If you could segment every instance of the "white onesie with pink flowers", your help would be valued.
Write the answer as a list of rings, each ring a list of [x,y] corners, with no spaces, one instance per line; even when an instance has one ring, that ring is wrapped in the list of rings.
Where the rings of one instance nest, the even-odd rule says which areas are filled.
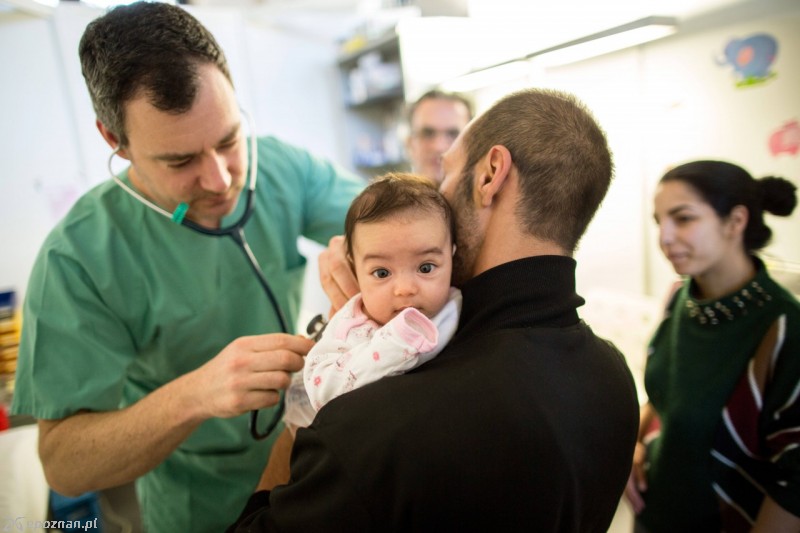
[[[430,360],[437,355],[452,337],[457,327],[461,304],[461,292],[457,289],[451,288],[448,302],[432,320],[414,308],[405,309],[382,327],[364,313],[360,294],[355,296],[333,316],[320,339],[307,355],[303,372],[305,388],[315,411],[339,395],[387,376],[402,374]]]

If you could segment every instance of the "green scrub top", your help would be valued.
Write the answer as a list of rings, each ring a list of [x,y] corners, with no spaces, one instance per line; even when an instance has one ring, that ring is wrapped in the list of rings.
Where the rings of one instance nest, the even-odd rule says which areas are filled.
[[[242,251],[230,237],[205,236],[177,224],[134,199],[111,180],[86,193],[46,239],[32,270],[25,303],[13,411],[44,419],[60,419],[81,410],[108,411],[131,405],[155,389],[204,364],[237,337],[280,331],[278,320]],[[325,245],[331,236],[343,233],[343,221],[350,202],[363,186],[364,181],[272,137],[258,139],[258,170],[254,213],[245,228],[246,237],[293,331],[300,303],[305,260],[297,250],[297,237],[303,235]],[[237,517],[258,482],[277,431],[266,441],[256,442],[248,432],[248,414],[230,419],[212,419],[203,423],[160,466],[136,481],[145,527],[150,532],[221,531]],[[234,212],[222,222],[224,226],[237,220],[245,205],[243,193]],[[273,415],[275,409],[262,409],[259,419],[262,430]]]

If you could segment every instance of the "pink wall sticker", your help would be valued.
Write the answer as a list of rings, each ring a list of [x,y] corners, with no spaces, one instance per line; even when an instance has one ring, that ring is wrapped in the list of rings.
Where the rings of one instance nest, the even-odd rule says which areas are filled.
[[[795,119],[786,122],[779,128],[770,135],[768,143],[770,151],[774,158],[782,154],[789,154],[795,157],[800,151],[800,123]]]

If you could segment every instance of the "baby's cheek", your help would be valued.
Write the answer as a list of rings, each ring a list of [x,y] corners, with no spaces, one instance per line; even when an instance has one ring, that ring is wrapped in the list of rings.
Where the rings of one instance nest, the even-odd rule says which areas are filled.
[[[447,303],[449,298],[449,286],[447,290],[440,292],[436,301],[436,305],[431,307],[435,307],[433,308],[431,313],[433,315],[428,317],[432,319],[435,317]]]
[[[372,298],[367,298],[362,292],[362,306],[363,310],[368,317],[379,324],[383,325],[391,319],[391,308],[388,302],[385,301],[376,295],[372,295]]]

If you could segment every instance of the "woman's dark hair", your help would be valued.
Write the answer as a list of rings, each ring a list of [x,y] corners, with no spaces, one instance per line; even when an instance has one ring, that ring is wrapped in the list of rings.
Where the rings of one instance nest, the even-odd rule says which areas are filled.
[[[772,235],[772,230],[765,224],[763,215],[765,211],[778,216],[789,216],[793,211],[797,203],[796,186],[784,178],[771,176],[756,180],[744,169],[734,164],[722,161],[702,160],[680,165],[670,170],[661,178],[660,182],[681,181],[692,187],[715,211],[720,218],[727,218],[735,206],[741,205],[748,209],[748,222],[744,234],[744,245],[747,252],[759,251],[768,244]]]
[[[439,191],[434,183],[424,177],[408,173],[388,173],[371,182],[353,201],[345,218],[345,244],[348,257],[352,258],[352,240],[356,225],[360,223],[379,222],[399,213],[409,211],[418,211],[436,214],[441,216],[451,236],[451,242],[455,242],[455,222],[451,207]]]

